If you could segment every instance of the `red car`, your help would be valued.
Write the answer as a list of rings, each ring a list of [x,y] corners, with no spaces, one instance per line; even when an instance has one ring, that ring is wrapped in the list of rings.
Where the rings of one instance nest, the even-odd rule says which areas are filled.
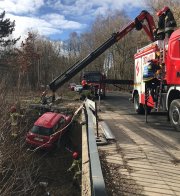
[[[34,124],[34,125],[31,130],[27,133],[26,138],[26,142],[31,145],[37,147],[39,147],[45,149],[49,149],[53,147],[56,142],[67,129],[68,128],[72,118],[72,116],[66,116],[62,114],[58,113],[51,112],[47,112],[38,118],[38,119]]]

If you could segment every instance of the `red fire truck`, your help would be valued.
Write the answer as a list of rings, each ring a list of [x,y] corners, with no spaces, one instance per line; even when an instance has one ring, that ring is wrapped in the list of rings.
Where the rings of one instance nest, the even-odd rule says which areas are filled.
[[[144,113],[145,110],[144,107],[147,101],[147,111],[150,112],[153,107],[157,111],[161,110],[162,111],[167,111],[171,123],[176,129],[180,131],[180,29],[173,32],[169,40],[165,39],[166,40],[159,40],[145,47],[138,50],[134,57],[135,58],[134,79],[134,84],[133,97],[134,105],[135,109],[138,114]],[[158,85],[154,95],[157,97],[156,101],[153,101],[152,95],[146,91],[145,86],[145,82],[143,82],[143,72],[145,64],[152,59],[159,59],[160,62],[164,63],[162,70],[159,76],[160,85]]]
[[[156,27],[153,18],[147,11],[142,11],[136,18],[125,27],[119,31],[112,34],[112,36],[101,45],[82,60],[76,63],[62,74],[50,83],[49,88],[54,92],[66,82],[68,81],[98,57],[109,48],[124,37],[127,34],[134,29],[139,30],[143,29],[151,41],[151,44],[143,48],[138,50],[134,57],[135,57],[134,89],[132,95],[133,100],[135,109],[138,114],[143,113],[147,114],[149,112],[154,108],[158,111],[161,109],[167,111],[169,117],[172,124],[176,129],[180,131],[180,30],[176,30],[171,36],[170,39],[162,38],[158,39],[155,35],[159,31],[159,35],[162,35],[161,28],[164,24],[163,20],[159,21],[157,29]],[[143,71],[147,61],[152,59],[158,59],[160,65],[163,65],[161,72],[159,75],[159,84],[155,92],[155,96],[157,97],[156,102],[152,97],[152,95],[146,87],[145,83],[143,80]],[[169,20],[172,16],[172,13],[168,7],[164,7],[159,13],[159,19],[168,19],[167,24],[172,22]],[[115,81],[106,79],[106,83],[115,84]],[[121,81],[117,83],[128,84],[122,81]],[[129,84],[132,82],[130,80]]]
[[[106,94],[105,88],[106,90],[105,84],[106,86],[105,80],[106,78],[104,74],[99,71],[85,71],[82,76],[82,81],[85,80],[88,86],[89,86],[93,89],[93,93],[95,96],[99,96],[100,95],[101,97],[105,97],[105,92]]]

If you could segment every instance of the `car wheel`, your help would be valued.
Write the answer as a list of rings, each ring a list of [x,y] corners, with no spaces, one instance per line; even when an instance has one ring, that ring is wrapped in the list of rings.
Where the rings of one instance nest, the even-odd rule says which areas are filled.
[[[170,121],[172,126],[178,131],[180,131],[180,99],[176,99],[178,100],[173,100],[170,105],[169,114]]]
[[[134,96],[134,108],[136,113],[139,114],[144,114],[145,112],[143,104],[140,104],[139,101],[139,94],[136,93]]]

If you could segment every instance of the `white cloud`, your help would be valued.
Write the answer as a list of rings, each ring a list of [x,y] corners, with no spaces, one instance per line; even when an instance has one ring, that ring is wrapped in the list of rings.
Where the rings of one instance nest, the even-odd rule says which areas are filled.
[[[8,12],[18,14],[30,13],[31,11],[31,13],[36,11],[44,5],[44,0],[1,0],[0,3],[0,9],[3,10],[5,10],[8,14]]]
[[[58,27],[56,28],[65,29],[78,29],[83,28],[84,25],[83,25],[79,23],[74,21],[66,20],[64,16],[63,15],[55,14],[47,14],[41,17],[47,21],[50,21],[48,22],[52,24],[51,25]]]
[[[59,29],[54,28],[51,24],[46,21],[42,19],[34,18],[23,16],[16,16],[11,14],[7,14],[7,18],[10,18],[12,22],[14,19],[15,21],[15,31],[13,33],[14,36],[17,37],[22,36],[27,33],[28,28],[29,29],[36,30],[42,35],[48,36],[48,35],[56,33],[60,33],[63,32]]]
[[[41,35],[48,36],[55,34],[59,34],[60,35],[63,31],[65,29],[78,29],[82,28],[82,25],[80,23],[71,21],[65,20],[64,16],[56,14],[53,14],[45,15],[41,18],[24,16],[18,16],[10,14],[6,14],[6,18],[10,18],[11,21],[15,20],[15,30],[12,34],[16,37],[22,36],[25,34],[27,34],[27,32],[29,29],[33,30],[38,31]]]
[[[63,1],[55,0],[51,3],[53,1],[49,0],[49,6],[50,6],[57,10],[57,9],[61,11],[63,14],[74,15],[86,15],[90,14],[94,15],[97,14],[101,14],[105,15],[107,10],[121,10],[125,8],[127,9],[129,6],[129,9],[136,7],[144,9],[145,5],[145,1],[139,0],[93,0],[89,1],[85,0],[77,0],[73,2],[72,3],[72,4],[63,3]]]
[[[67,20],[64,15],[62,15],[55,13],[49,13],[48,7],[45,7],[45,0],[2,0],[0,5],[0,12],[1,12],[5,10],[6,12],[5,18],[10,18],[11,21],[15,20],[15,30],[13,33],[14,37],[20,37],[18,36],[24,37],[24,35],[28,33],[27,32],[29,29],[37,31],[42,35],[47,36],[58,34],[60,35],[65,30],[76,30],[81,29],[85,27],[86,26],[78,22],[70,20]],[[40,15],[40,10],[41,12],[43,8],[46,8],[45,13],[44,15]],[[51,4],[54,1],[52,0]]]

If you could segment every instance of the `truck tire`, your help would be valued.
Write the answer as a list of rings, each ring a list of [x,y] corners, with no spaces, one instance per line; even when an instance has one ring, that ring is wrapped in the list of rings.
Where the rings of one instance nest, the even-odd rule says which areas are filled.
[[[134,101],[133,99],[134,104],[134,108],[136,113],[139,114],[144,114],[145,112],[143,104],[140,104],[139,101],[139,95],[137,92],[134,96]]]
[[[180,99],[175,99],[177,100],[173,100],[170,105],[169,112],[169,116],[171,124],[177,131],[180,131]]]

